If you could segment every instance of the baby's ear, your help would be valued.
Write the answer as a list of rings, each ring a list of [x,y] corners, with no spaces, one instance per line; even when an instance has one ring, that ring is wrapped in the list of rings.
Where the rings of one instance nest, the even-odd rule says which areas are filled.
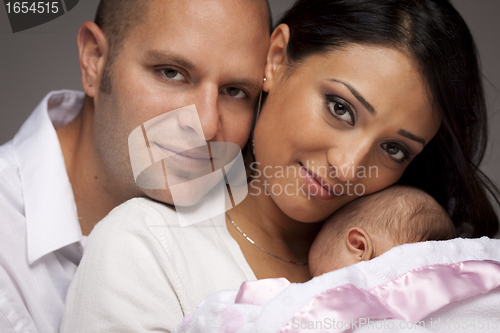
[[[374,256],[374,249],[372,240],[367,232],[363,229],[359,227],[355,227],[348,230],[346,241],[348,250],[351,256],[355,257],[357,261],[366,261],[372,259]]]

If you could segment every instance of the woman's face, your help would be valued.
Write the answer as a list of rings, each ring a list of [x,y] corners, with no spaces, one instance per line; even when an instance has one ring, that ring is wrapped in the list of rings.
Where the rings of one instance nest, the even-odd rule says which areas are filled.
[[[266,74],[267,79],[264,88],[269,94],[256,125],[254,143],[257,165],[255,174],[260,177],[256,180],[283,212],[293,219],[305,222],[320,221],[348,202],[359,196],[375,192],[395,183],[415,156],[419,154],[436,133],[440,125],[439,118],[433,110],[426,89],[425,83],[414,62],[398,50],[384,47],[361,45],[352,45],[326,54],[309,56],[289,74],[285,73],[286,66],[282,64],[271,48]]]

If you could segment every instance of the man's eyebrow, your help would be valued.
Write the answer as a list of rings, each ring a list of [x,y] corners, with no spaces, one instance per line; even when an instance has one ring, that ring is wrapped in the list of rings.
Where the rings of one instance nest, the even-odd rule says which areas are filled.
[[[349,89],[350,91],[355,97],[371,114],[375,114],[376,112],[373,106],[364,98],[362,96],[357,90],[350,85],[344,82],[334,79],[329,79],[329,81],[331,81],[339,83],[343,85]]]
[[[159,50],[150,50],[145,53],[147,58],[150,62],[154,62],[166,64],[176,64],[190,71],[196,70],[196,66],[194,64],[180,56],[163,51]]]
[[[397,133],[412,140],[420,143],[425,147],[426,144],[424,139],[413,134],[403,129],[399,129]]]

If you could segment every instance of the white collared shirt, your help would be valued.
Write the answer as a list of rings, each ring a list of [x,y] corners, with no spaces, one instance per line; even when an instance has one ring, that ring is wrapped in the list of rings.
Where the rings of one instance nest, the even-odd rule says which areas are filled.
[[[13,332],[58,332],[64,308],[66,293],[83,253],[83,239],[72,189],[67,173],[62,152],[55,129],[67,124],[77,116],[83,104],[84,93],[63,90],[49,93],[36,108],[13,139],[0,147],[0,333]]]

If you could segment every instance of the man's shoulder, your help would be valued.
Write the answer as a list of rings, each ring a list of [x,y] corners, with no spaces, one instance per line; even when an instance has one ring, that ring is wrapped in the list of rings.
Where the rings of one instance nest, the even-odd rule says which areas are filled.
[[[24,214],[23,209],[23,200],[20,175],[18,166],[15,159],[12,141],[9,141],[0,147],[0,210],[6,215],[6,209],[14,208],[19,214]]]

